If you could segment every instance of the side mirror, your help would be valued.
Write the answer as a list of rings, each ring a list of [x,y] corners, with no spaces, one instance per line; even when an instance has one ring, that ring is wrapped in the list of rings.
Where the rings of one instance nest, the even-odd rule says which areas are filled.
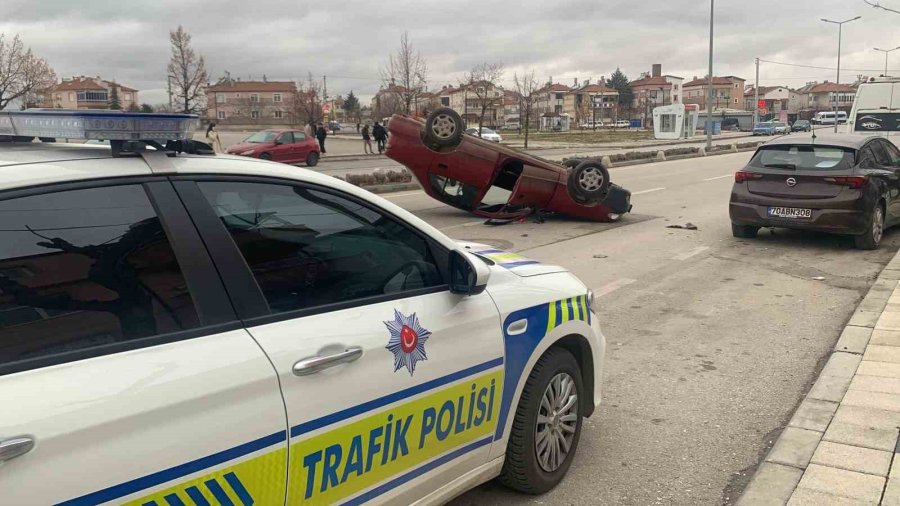
[[[482,260],[470,253],[460,250],[455,250],[450,253],[449,261],[450,285],[450,291],[453,293],[467,295],[475,295],[484,291],[487,285],[490,275],[490,268]]]

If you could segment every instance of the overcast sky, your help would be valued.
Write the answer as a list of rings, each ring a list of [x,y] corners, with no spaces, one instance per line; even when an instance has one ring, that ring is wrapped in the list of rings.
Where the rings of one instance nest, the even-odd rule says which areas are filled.
[[[709,0],[345,0],[312,2],[284,0],[164,0],[144,1],[122,0],[3,0],[0,34],[19,34],[37,54],[47,59],[59,76],[96,75],[139,89],[141,102],[165,103],[165,69],[169,56],[168,31],[181,23],[193,36],[194,48],[205,57],[213,82],[227,70],[234,77],[277,80],[328,76],[328,94],[345,94],[351,89],[366,101],[379,88],[379,72],[391,51],[396,51],[403,30],[428,61],[430,87],[457,82],[465,71],[481,61],[504,63],[506,71],[504,78],[510,86],[514,73],[533,68],[541,81],[549,79],[571,85],[573,80],[608,76],[618,66],[633,80],[655,63],[662,63],[664,73],[690,78],[707,74]],[[853,80],[860,69],[883,69],[884,56],[872,47],[891,48],[900,45],[900,15],[869,7],[861,0],[721,0],[717,1],[714,74],[754,78],[754,58],[824,67],[836,66],[837,26],[820,22],[821,17],[840,20],[862,15],[861,19],[844,26],[841,82]],[[798,87],[809,81],[835,80],[835,71],[762,64],[760,84]],[[900,9],[900,0],[880,0],[883,5]],[[891,68],[900,69],[900,51],[896,51]]]

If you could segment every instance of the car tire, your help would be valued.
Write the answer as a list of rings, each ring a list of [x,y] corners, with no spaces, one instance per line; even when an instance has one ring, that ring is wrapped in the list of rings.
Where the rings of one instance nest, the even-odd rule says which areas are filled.
[[[425,132],[425,137],[427,142],[442,147],[450,147],[458,145],[461,141],[464,130],[463,126],[463,122],[459,114],[451,108],[440,108],[431,112],[426,119]]]
[[[551,348],[538,360],[527,379],[514,416],[509,436],[504,464],[498,481],[517,491],[530,494],[542,494],[554,488],[563,478],[569,469],[578,445],[582,427],[584,402],[590,402],[585,396],[581,372],[577,362],[571,353],[561,348]],[[553,447],[564,448],[567,443],[568,447],[561,459],[558,452],[554,455]],[[571,392],[574,388],[574,400],[571,393],[557,394],[561,390]],[[552,406],[548,409],[545,405],[545,399]]]
[[[270,154],[268,153],[264,153],[260,154],[259,158],[263,160],[272,160],[272,158]]]
[[[861,235],[854,236],[854,241],[856,249],[869,250],[873,250],[877,249],[883,236],[884,228],[884,208],[880,201],[873,210],[868,221],[869,225],[867,232]]]
[[[320,156],[319,153],[315,152],[311,152],[307,155],[306,160],[306,165],[309,167],[313,167],[317,165],[319,161]]]
[[[754,226],[738,225],[733,223],[731,225],[733,237],[740,238],[751,239],[756,238],[760,227]]]
[[[567,187],[569,195],[577,202],[582,203],[600,203],[605,197],[608,192],[610,183],[610,177],[607,169],[600,161],[584,160],[569,171],[567,179]]]

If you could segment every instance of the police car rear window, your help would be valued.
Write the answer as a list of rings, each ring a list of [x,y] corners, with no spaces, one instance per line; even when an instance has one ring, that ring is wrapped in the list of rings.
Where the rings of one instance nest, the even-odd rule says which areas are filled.
[[[0,201],[0,366],[19,361],[199,327],[198,316],[169,242],[143,188],[137,184],[59,192]]]

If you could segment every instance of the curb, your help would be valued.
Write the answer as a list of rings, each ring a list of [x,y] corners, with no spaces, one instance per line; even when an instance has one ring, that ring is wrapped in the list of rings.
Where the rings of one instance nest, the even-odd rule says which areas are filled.
[[[821,466],[811,462],[832,423],[863,357],[877,322],[886,308],[900,277],[900,251],[886,264],[847,323],[815,382],[798,405],[791,418],[758,468],[736,503],[737,506],[764,506],[794,504],[806,504],[805,499],[816,499],[809,497],[793,497],[796,491],[803,490],[802,496],[810,496],[809,490],[797,488],[808,469],[816,468],[815,473],[821,473]],[[816,497],[823,501],[829,497]]]
[[[367,186],[359,186],[359,188],[366,190],[372,193],[379,194],[404,191],[419,190],[423,188],[415,181],[407,183],[398,183]]]
[[[581,144],[574,146],[565,145],[563,146],[547,146],[527,148],[534,151],[564,148],[579,149],[585,149],[597,146],[607,149],[627,149],[631,148],[638,149],[683,144],[698,144],[707,142],[705,137],[694,140],[693,138],[689,139],[668,140],[664,141],[641,145],[637,146],[624,144],[597,145]],[[726,137],[714,137],[714,141],[720,140],[741,139],[755,137],[749,133],[746,135],[737,135]],[[523,149],[520,145],[504,144],[515,149]]]

